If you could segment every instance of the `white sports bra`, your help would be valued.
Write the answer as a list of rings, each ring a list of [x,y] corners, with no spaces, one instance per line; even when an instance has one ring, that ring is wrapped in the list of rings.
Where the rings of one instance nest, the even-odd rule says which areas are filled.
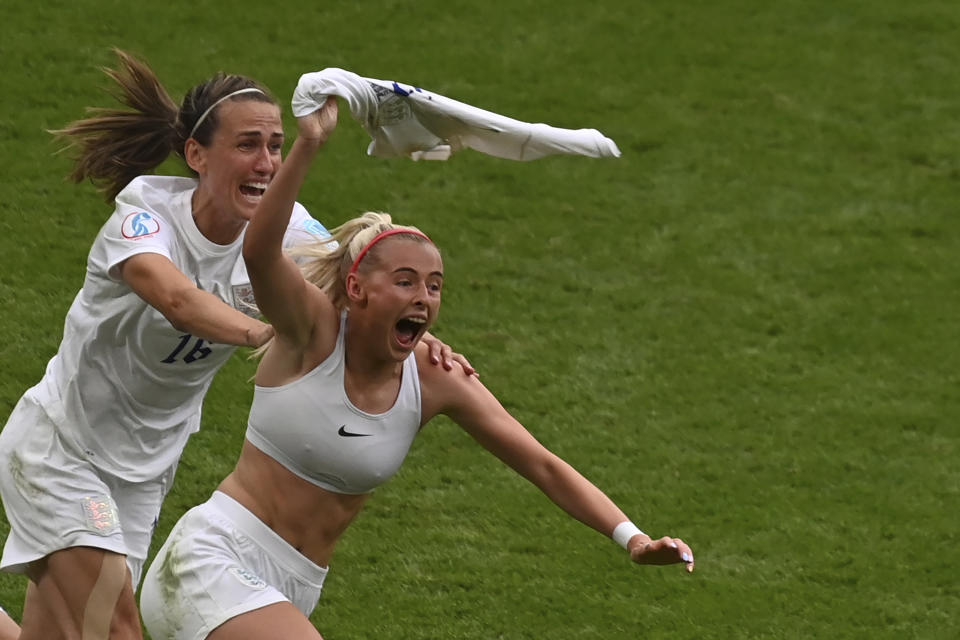
[[[256,386],[246,433],[247,440],[301,478],[330,491],[347,494],[368,493],[385,482],[397,472],[420,428],[421,412],[420,386],[415,356],[412,352],[403,363],[401,386],[395,403],[386,413],[372,414],[357,409],[347,397],[344,387],[344,341],[346,330],[346,311],[341,316],[339,332],[334,350],[321,364],[298,380],[278,387]]]

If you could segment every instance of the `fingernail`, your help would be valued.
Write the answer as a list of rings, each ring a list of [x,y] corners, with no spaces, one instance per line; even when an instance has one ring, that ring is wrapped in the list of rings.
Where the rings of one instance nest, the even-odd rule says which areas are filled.
[[[687,563],[691,562],[692,558],[691,557],[688,553],[685,552],[681,554],[681,556],[682,560]]]
[[[678,548],[676,543],[672,543],[672,541],[669,546],[670,546],[670,548],[676,549]]]

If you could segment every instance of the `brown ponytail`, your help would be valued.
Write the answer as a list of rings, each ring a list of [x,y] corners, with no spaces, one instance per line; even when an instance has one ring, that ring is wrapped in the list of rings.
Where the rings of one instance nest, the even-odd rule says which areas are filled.
[[[112,95],[126,108],[89,108],[90,117],[76,121],[59,130],[50,131],[58,138],[66,142],[66,148],[74,152],[74,167],[69,176],[75,183],[88,179],[97,185],[107,202],[112,202],[120,191],[137,176],[151,172],[167,159],[172,151],[183,159],[185,143],[194,125],[203,113],[220,98],[239,89],[256,88],[262,92],[241,94],[232,100],[255,100],[276,104],[275,100],[263,86],[243,76],[220,73],[190,90],[179,108],[149,66],[123,50],[113,49],[118,58],[117,69],[102,69],[116,84],[119,91]],[[207,116],[192,137],[203,145],[209,145],[218,124],[215,107]]]
[[[109,108],[88,108],[91,117],[73,122],[62,129],[51,131],[56,137],[65,141],[68,149],[75,150],[74,167],[69,176],[75,183],[88,179],[98,186],[108,203],[136,176],[152,171],[168,157],[175,145],[178,108],[150,68],[126,52],[115,48],[119,63],[116,69],[102,69],[117,85],[120,91],[112,95],[129,109]]]

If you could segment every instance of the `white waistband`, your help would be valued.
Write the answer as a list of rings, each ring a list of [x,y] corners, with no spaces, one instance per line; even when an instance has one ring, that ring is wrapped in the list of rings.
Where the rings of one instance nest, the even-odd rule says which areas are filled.
[[[223,492],[215,491],[207,504],[230,520],[234,526],[260,546],[277,562],[304,580],[317,586],[321,586],[329,569],[312,562],[240,503]]]

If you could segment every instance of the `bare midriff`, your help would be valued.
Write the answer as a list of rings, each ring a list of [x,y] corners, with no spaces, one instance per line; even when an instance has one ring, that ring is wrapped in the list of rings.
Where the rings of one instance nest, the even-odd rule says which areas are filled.
[[[218,489],[241,504],[313,563],[323,567],[328,567],[336,543],[359,512],[370,494],[342,494],[328,491],[301,478],[245,440],[236,468],[221,483]]]

